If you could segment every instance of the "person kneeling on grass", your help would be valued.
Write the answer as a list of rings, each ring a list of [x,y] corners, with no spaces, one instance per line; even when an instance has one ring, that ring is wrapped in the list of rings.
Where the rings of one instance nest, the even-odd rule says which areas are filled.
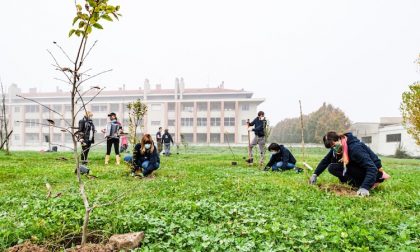
[[[360,141],[350,133],[340,135],[333,131],[326,134],[323,138],[323,140],[325,147],[331,149],[318,165],[314,173],[311,177],[309,183],[315,184],[318,176],[328,167],[328,171],[333,175],[339,178],[340,182],[347,183],[352,186],[358,188],[357,195],[362,196],[369,196],[369,190],[375,188],[377,185],[390,177],[382,168],[381,160],[378,157],[370,148]]]
[[[158,169],[160,165],[160,158],[151,136],[150,134],[145,134],[142,138],[140,143],[136,145],[133,152],[133,156],[125,156],[124,161],[128,163],[132,163],[132,170],[131,175],[134,176],[136,171],[142,169],[142,177],[145,177],[151,174],[153,171]]]
[[[272,153],[271,157],[269,161],[264,169],[266,171],[272,169],[272,171],[283,171],[293,169],[298,173],[303,171],[303,169],[295,166],[296,162],[296,160],[290,151],[282,145],[280,145],[276,143],[273,143],[269,145],[268,150]]]

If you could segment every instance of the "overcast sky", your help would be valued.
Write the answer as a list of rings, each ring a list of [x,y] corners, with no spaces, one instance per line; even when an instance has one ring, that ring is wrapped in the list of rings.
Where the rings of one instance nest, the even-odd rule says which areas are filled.
[[[353,122],[368,121],[378,121],[380,116],[400,116],[399,107],[402,92],[408,89],[408,85],[419,79],[420,75],[414,61],[420,51],[420,1],[416,0],[271,0],[248,1],[244,0],[157,0],[151,1],[129,0],[109,0],[121,6],[122,19],[117,23],[103,23],[105,30],[94,32],[92,41],[98,39],[99,43],[86,64],[98,72],[112,67],[114,71],[94,81],[112,90],[125,84],[128,88],[139,88],[147,77],[153,85],[162,84],[163,88],[173,88],[175,77],[183,77],[187,87],[214,87],[225,81],[225,88],[252,90],[255,97],[267,99],[260,107],[273,123],[288,117],[296,117],[299,113],[299,98],[303,103],[304,114],[316,110],[325,101],[341,108]],[[66,85],[52,79],[58,75],[51,66],[52,61],[45,49],[51,49],[59,55],[51,41],[57,41],[73,55],[76,49],[76,38],[67,38],[75,12],[73,0],[47,0],[39,1],[26,0],[22,1],[2,1],[0,52],[0,75],[4,84],[17,83],[24,91],[33,86],[43,91],[54,90],[57,85],[64,89]]]

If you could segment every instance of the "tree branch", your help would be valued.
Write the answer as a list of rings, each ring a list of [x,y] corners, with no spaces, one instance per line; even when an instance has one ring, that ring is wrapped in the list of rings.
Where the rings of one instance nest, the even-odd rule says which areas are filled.
[[[95,46],[97,44],[98,40],[95,40],[95,41],[86,54],[82,60],[83,60],[83,63],[89,55],[91,51]]]
[[[91,79],[101,75],[105,73],[113,71],[113,69],[108,69],[110,70],[106,70],[92,76],[91,76],[88,78],[82,81],[81,80],[77,86],[78,87],[85,82]]]
[[[47,49],[47,51],[53,59],[55,61],[56,65],[59,69],[66,77],[69,81],[70,82],[71,82],[71,78],[66,74],[65,70],[62,70],[67,68],[62,68],[53,54]]]
[[[73,65],[74,63],[65,51],[57,42],[53,42],[62,52]]]
[[[67,129],[69,128],[59,127],[61,126],[56,126],[51,124],[47,124],[34,122],[18,121],[15,122],[17,122],[27,124],[32,124],[39,125],[43,126],[56,128],[61,130],[63,131],[70,132],[68,133],[73,134]]]
[[[64,115],[63,115],[47,106],[42,104],[39,102],[35,100],[28,98],[25,97],[20,95],[16,95],[16,96],[21,98],[27,100],[31,101],[37,104],[42,106],[42,107],[46,108],[50,111],[60,116],[62,120],[64,120],[70,127],[71,125],[67,122],[68,121],[64,119]]]
[[[85,106],[92,102],[105,88],[106,87],[102,88],[101,88],[96,95],[93,96],[89,101],[85,103]],[[75,115],[76,116],[79,114],[82,109],[83,108],[80,108]]]

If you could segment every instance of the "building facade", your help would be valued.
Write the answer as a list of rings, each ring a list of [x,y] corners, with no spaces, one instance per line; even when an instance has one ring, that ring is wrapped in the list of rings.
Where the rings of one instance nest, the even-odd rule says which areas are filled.
[[[148,112],[142,123],[141,132],[155,135],[159,127],[167,128],[178,144],[182,139],[191,144],[223,144],[228,142],[232,144],[244,144],[248,141],[247,137],[246,120],[255,118],[257,114],[257,106],[262,103],[265,99],[253,98],[253,92],[241,90],[226,89],[223,84],[215,88],[186,88],[183,79],[176,78],[174,89],[162,89],[160,84],[151,89],[149,81],[145,80],[144,87],[136,90],[126,90],[124,86],[118,90],[103,91],[90,103],[86,106],[88,110],[93,112],[93,120],[98,132],[95,138],[96,142],[104,137],[99,131],[106,127],[108,113],[115,112],[123,125],[124,131],[128,131],[128,113],[127,104],[138,99],[142,100],[148,107]],[[54,120],[56,125],[60,127],[69,127],[65,121],[71,121],[70,94],[59,89],[54,92],[39,92],[35,89],[31,89],[26,93],[22,93],[18,86],[14,84],[9,87],[7,101],[8,119],[13,130],[11,145],[11,149],[47,149],[49,139],[52,145],[71,146],[71,138],[70,134],[62,132],[57,128],[49,127],[47,119]],[[58,113],[53,112],[46,108],[29,100],[15,96],[20,95],[29,99],[33,99]],[[84,95],[85,102],[90,100],[96,93],[91,91]],[[77,123],[83,116],[83,111],[76,118]],[[66,120],[62,120],[58,114],[63,115]],[[77,107],[80,108],[80,100]]]
[[[407,131],[402,124],[402,118],[398,117],[381,117],[379,123],[356,123],[352,125],[352,131],[361,141],[365,143],[374,151],[382,155],[394,155],[399,147],[406,151],[410,156],[419,157],[420,155],[420,146],[416,145],[415,141],[412,136],[407,133]]]

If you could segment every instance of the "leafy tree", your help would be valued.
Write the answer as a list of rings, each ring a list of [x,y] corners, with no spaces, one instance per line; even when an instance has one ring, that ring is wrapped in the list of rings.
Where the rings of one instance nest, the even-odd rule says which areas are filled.
[[[133,147],[138,143],[137,132],[137,128],[142,125],[141,124],[142,120],[147,113],[148,109],[147,105],[142,102],[141,99],[137,99],[137,100],[132,102],[127,105],[127,107],[129,110],[129,140]]]
[[[402,95],[402,102],[400,106],[400,109],[402,113],[404,126],[407,128],[408,133],[412,135],[415,140],[417,145],[420,145],[420,83],[417,82],[409,86],[409,91],[404,92]]]
[[[309,143],[321,143],[323,135],[328,131],[333,130],[340,132],[346,132],[350,127],[350,121],[341,109],[336,108],[329,104],[324,103],[318,110],[307,115],[303,115],[304,129],[304,142]],[[295,118],[287,118],[280,122],[273,128],[270,140],[273,141],[283,143],[298,143],[302,141],[301,122],[299,117]]]

